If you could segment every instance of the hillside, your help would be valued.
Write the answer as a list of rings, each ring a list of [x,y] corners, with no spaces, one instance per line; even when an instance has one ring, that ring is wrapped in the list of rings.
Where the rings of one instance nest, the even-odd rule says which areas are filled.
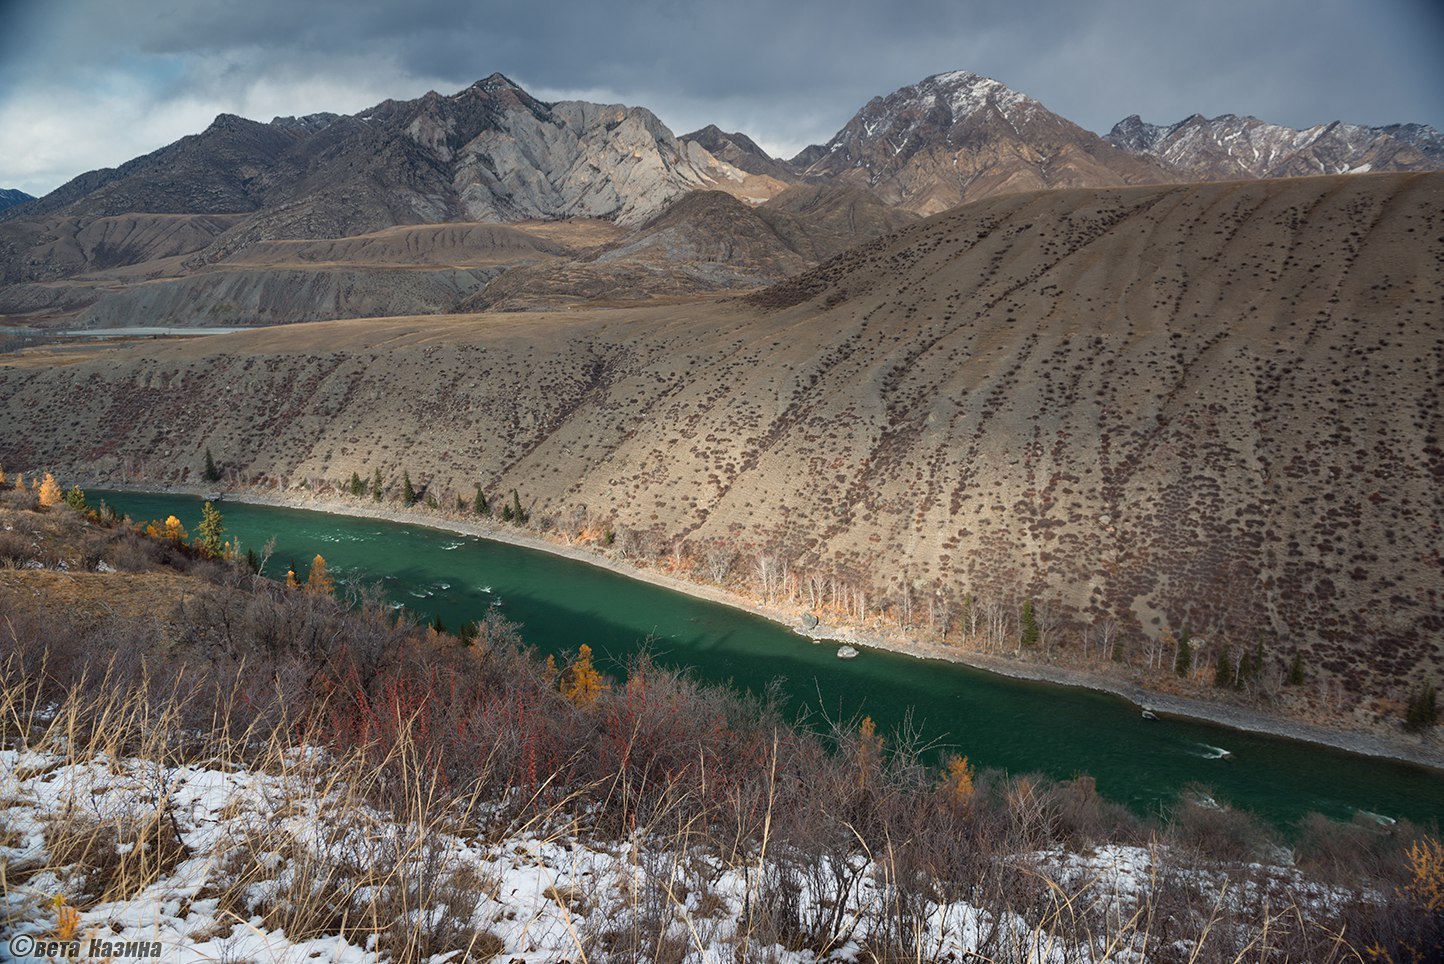
[[[1321,705],[1344,719],[1380,712],[1444,670],[1439,638],[1444,600],[1444,462],[1439,404],[1444,392],[1444,174],[1411,174],[1047,192],[992,199],[921,221],[746,300],[627,310],[345,321],[122,349],[10,356],[0,368],[0,466],[50,466],[84,480],[195,480],[207,445],[236,481],[283,488],[405,469],[438,492],[519,489],[538,524],[592,516],[656,552],[679,541],[695,553],[722,542],[745,551],[749,569],[776,566],[868,621],[884,611],[908,622],[1006,628],[1029,598],[1048,616],[1032,658],[1099,649],[1112,632],[1134,668],[1159,668],[1172,657],[1168,634],[1192,633],[1200,676],[1219,652],[1261,647],[1270,674],[1299,654]]]

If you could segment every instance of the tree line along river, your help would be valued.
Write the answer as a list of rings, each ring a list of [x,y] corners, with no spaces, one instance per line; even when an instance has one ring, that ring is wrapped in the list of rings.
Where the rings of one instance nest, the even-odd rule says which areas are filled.
[[[389,599],[428,623],[439,616],[452,629],[493,609],[519,625],[527,643],[562,659],[587,642],[603,669],[616,674],[631,653],[646,644],[663,663],[689,667],[697,678],[758,693],[776,679],[790,705],[842,717],[869,714],[885,734],[909,723],[927,739],[968,757],[975,766],[1067,778],[1089,773],[1104,795],[1146,813],[1166,807],[1192,784],[1286,829],[1311,810],[1348,820],[1359,811],[1429,824],[1444,819],[1444,772],[1206,724],[1173,720],[1145,723],[1130,702],[1093,691],[1004,678],[960,665],[865,649],[856,660],[837,659],[837,644],[817,644],[761,617],[675,592],[548,553],[427,528],[324,513],[223,502],[227,533],[257,551],[273,536],[277,544],[266,574],[280,577],[293,560],[302,579],[314,555],[322,554],[338,582],[379,583]],[[200,498],[167,494],[92,492],[138,521],[175,515],[192,531],[200,517]]]

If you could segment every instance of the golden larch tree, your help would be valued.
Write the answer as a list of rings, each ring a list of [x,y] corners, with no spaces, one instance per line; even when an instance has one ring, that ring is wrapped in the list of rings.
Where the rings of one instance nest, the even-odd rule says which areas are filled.
[[[60,503],[64,497],[64,492],[51,472],[46,472],[38,490],[39,506],[47,508]]]
[[[307,590],[314,593],[328,595],[334,592],[335,587],[334,580],[330,577],[327,564],[322,555],[318,554],[314,558],[308,575]]]
[[[591,648],[586,644],[580,644],[578,651],[578,656],[568,669],[563,683],[562,692],[573,703],[580,706],[587,706],[594,702],[608,686],[601,674],[593,665]]]
[[[859,770],[859,785],[864,786],[868,785],[881,768],[884,742],[884,738],[877,734],[877,726],[871,717],[866,716],[860,724],[857,748],[857,759]]]
[[[961,809],[966,809],[970,806],[976,791],[974,780],[974,770],[970,765],[967,758],[951,754],[946,761],[942,783],[943,792],[949,802]]]

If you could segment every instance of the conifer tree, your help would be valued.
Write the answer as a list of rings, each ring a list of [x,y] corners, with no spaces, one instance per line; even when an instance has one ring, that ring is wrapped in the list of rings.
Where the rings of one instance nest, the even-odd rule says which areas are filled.
[[[220,474],[212,453],[208,446],[205,450],[205,466],[203,472],[203,480],[210,482],[216,482],[220,480]]]
[[[1291,662],[1288,678],[1289,685],[1297,686],[1303,684],[1304,680],[1304,673],[1303,662],[1301,653],[1296,652]]]
[[[1031,598],[1028,598],[1023,605],[1020,622],[1020,644],[1025,647],[1035,645],[1039,638],[1039,630]]]
[[[167,517],[164,524],[163,537],[173,542],[180,543],[186,541],[187,537],[187,533],[179,519],[176,516],[172,515]]]
[[[1231,680],[1231,653],[1228,647],[1222,647],[1217,655],[1215,666],[1214,686],[1219,687],[1227,687]]]
[[[974,770],[969,764],[967,757],[952,755],[946,761],[942,785],[945,796],[954,806],[964,809],[969,808],[975,793]]]
[[[417,500],[417,494],[409,477],[409,471],[403,470],[403,502],[405,506],[412,506]]]
[[[876,733],[876,724],[870,716],[866,716],[860,723],[857,749],[858,779],[860,786],[866,786],[871,782],[874,775],[881,769],[882,755],[885,739]]]
[[[586,644],[580,644],[578,651],[578,655],[568,670],[562,690],[564,696],[576,705],[588,706],[595,701],[608,686],[601,674],[593,665],[591,648]]]
[[[1185,628],[1179,637],[1174,668],[1177,676],[1186,677],[1192,668],[1192,656],[1193,652],[1188,631]]]
[[[512,493],[512,516],[517,525],[521,525],[528,521],[528,516],[524,511],[521,505],[517,489],[513,488]]]
[[[372,493],[374,501],[379,502],[383,501],[383,495],[385,486],[381,471],[378,466],[375,470],[372,482]]]
[[[329,575],[327,564],[322,555],[318,554],[314,557],[308,576],[307,590],[312,593],[328,595],[334,593],[334,582]]]
[[[44,509],[55,505],[63,500],[63,491],[51,472],[46,472],[38,490],[39,505]]]
[[[287,587],[291,589],[299,589],[300,587],[295,568],[294,560],[292,560],[287,570],[285,583]]]
[[[366,490],[365,484],[360,477],[358,472],[353,470],[352,476],[349,485],[350,495],[358,497],[364,495]]]
[[[221,556],[225,554],[225,547],[224,536],[225,529],[223,516],[215,507],[211,501],[205,501],[202,507],[202,519],[198,527],[200,537],[199,544],[210,556]]]
[[[479,515],[489,515],[490,511],[489,505],[482,490],[482,486],[478,483],[476,487],[473,505],[474,512]]]
[[[73,486],[65,493],[65,501],[67,505],[79,512],[85,512],[88,508],[84,493],[78,484]]]

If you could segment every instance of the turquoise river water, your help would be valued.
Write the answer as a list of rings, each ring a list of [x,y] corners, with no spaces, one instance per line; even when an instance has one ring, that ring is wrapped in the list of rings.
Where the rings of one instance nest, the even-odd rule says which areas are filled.
[[[687,596],[555,555],[428,528],[323,513],[223,502],[227,534],[258,550],[273,536],[278,542],[267,574],[282,574],[293,559],[303,580],[311,558],[320,552],[338,580],[374,582],[425,622],[439,616],[450,628],[479,617],[491,606],[519,625],[526,640],[543,652],[570,653],[587,642],[611,672],[644,643],[666,663],[690,667],[698,678],[756,692],[779,679],[789,701],[834,715],[869,714],[884,732],[898,728],[908,716],[927,738],[952,746],[978,766],[1067,777],[1091,773],[1102,793],[1146,813],[1169,805],[1186,786],[1199,785],[1216,797],[1286,828],[1311,810],[1346,820],[1358,811],[1428,823],[1444,822],[1444,773],[1201,723],[1177,721],[1143,722],[1132,703],[1084,689],[1018,681],[956,665],[870,649],[851,661],[837,659],[834,644],[816,644],[758,616]],[[179,495],[92,492],[139,521],[175,514],[194,532],[202,500]]]

